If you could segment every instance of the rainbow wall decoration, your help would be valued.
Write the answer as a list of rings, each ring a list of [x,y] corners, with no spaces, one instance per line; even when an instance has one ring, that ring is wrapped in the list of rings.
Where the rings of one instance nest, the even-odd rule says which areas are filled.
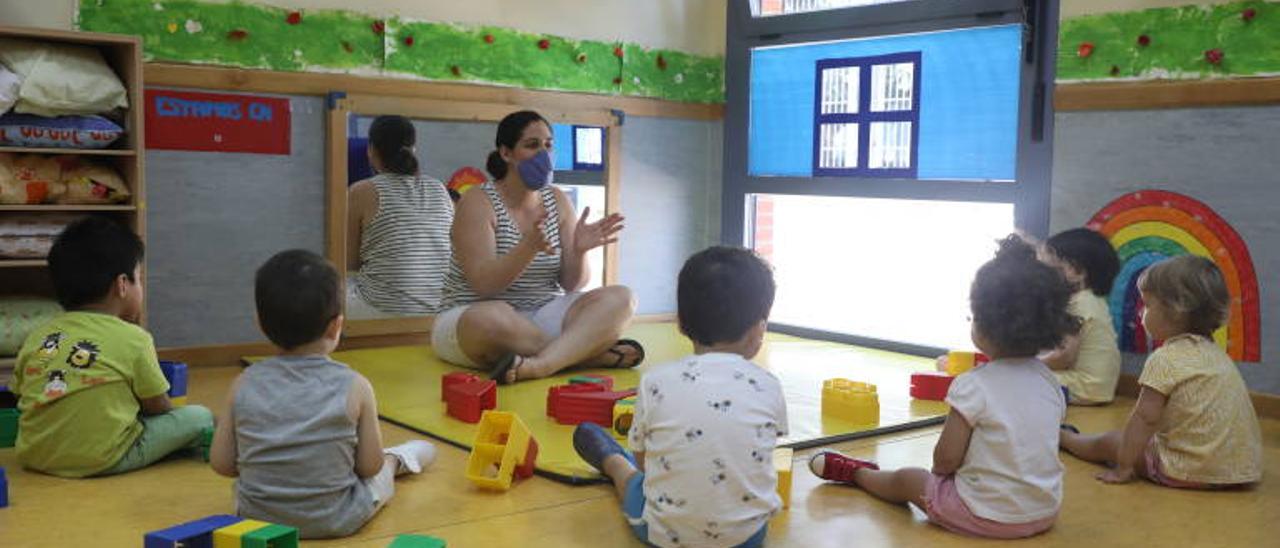
[[[1107,237],[1119,254],[1122,267],[1110,294],[1109,305],[1122,351],[1147,352],[1151,347],[1140,321],[1143,305],[1136,286],[1139,275],[1152,264],[1176,255],[1193,254],[1212,259],[1222,271],[1232,298],[1228,322],[1213,335],[1235,361],[1260,362],[1260,328],[1258,284],[1253,264],[1245,242],[1230,225],[1208,206],[1188,196],[1168,191],[1142,190],[1122,196],[1109,203],[1094,215],[1087,225]]]

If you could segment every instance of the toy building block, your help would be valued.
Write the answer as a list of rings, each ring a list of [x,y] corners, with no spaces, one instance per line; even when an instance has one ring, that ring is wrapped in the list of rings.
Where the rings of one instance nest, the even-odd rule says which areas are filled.
[[[790,448],[775,448],[773,452],[773,464],[776,474],[777,480],[776,489],[782,501],[783,509],[789,509],[791,492],[794,450]]]
[[[242,521],[239,517],[228,515],[214,515],[165,529],[147,533],[144,537],[144,548],[212,548],[212,535],[214,531]]]
[[[569,377],[569,384],[584,384],[588,383],[595,384],[602,384],[606,390],[612,390],[613,386],[613,378],[608,376],[600,375],[585,374]]]
[[[579,424],[583,422],[593,422],[607,429],[612,428],[614,404],[618,401],[635,395],[636,390],[616,391],[604,390],[602,386],[594,384],[579,384],[551,388],[548,399],[548,412],[559,424]],[[576,387],[594,387],[600,387],[593,390],[574,389]]]
[[[11,391],[6,385],[0,385],[0,409],[9,408],[16,408],[18,404],[18,399],[16,394]]]
[[[0,509],[9,506],[8,497],[8,485],[5,467],[0,467]]]
[[[879,423],[879,410],[878,395],[874,384],[853,381],[846,379],[837,378],[823,381],[821,404],[823,415],[835,417],[859,425],[875,425]]]
[[[20,411],[15,408],[10,408],[6,409],[0,409],[0,448],[14,447],[17,439],[19,428]]]
[[[438,538],[429,536],[408,534],[401,534],[395,538],[388,548],[446,548],[446,542]]]
[[[181,406],[186,405],[188,384],[188,367],[185,363],[173,361],[161,360],[160,366],[163,373],[170,386],[168,394],[174,406]]]
[[[612,426],[611,430],[614,437],[621,439],[626,439],[632,424],[634,418],[635,398],[626,398],[615,402],[613,409]]]
[[[458,382],[444,387],[444,395],[446,403],[446,411],[450,416],[469,423],[475,423],[481,420],[482,414],[485,410],[495,409],[497,401],[496,396],[496,382],[491,380],[483,380],[471,382]]]
[[[526,449],[524,460],[515,469],[515,477],[523,479],[528,478],[532,476],[536,468],[536,461],[539,450],[537,440],[531,437],[527,451]]]
[[[506,491],[510,487],[518,468],[526,469],[531,475],[537,451],[537,446],[527,427],[517,415],[509,412],[485,411],[480,421],[468,460],[465,477],[482,488]]]
[[[211,427],[207,427],[201,430],[200,445],[202,460],[207,463],[210,462],[210,453],[214,435],[215,433],[215,428]]]
[[[245,534],[241,538],[241,548],[297,548],[299,544],[299,532],[296,528],[275,524],[270,524]]]
[[[920,372],[911,374],[910,397],[917,399],[940,401],[944,401],[951,383],[956,378],[943,372]]]
[[[946,372],[952,376],[956,376],[970,370],[987,362],[988,358],[982,353],[970,351],[957,351],[953,350],[948,352],[946,367]]]
[[[563,395],[569,393],[605,392],[610,390],[601,383],[580,383],[576,384],[569,384],[549,387],[548,392],[546,411],[547,416],[554,417],[558,416],[559,412],[558,406],[563,400]]]
[[[447,388],[452,385],[473,382],[480,382],[484,380],[480,377],[471,373],[461,372],[455,372],[442,375],[441,397],[441,401],[446,401]]]

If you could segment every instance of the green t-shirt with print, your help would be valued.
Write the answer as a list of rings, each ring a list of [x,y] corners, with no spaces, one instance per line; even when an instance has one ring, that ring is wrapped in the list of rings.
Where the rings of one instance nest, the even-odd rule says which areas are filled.
[[[20,351],[14,374],[14,390],[19,396],[19,407],[22,411],[17,448],[19,461],[28,468],[59,476],[84,477],[109,469],[119,461],[142,433],[139,400],[155,397],[167,392],[170,387],[159,366],[152,338],[143,328],[107,314],[77,311],[63,314],[31,333]]]

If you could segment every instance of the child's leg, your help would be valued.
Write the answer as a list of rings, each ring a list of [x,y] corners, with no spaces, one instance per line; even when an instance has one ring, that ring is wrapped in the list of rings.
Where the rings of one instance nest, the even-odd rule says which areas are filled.
[[[384,457],[384,464],[378,474],[364,480],[373,495],[375,513],[388,503],[395,493],[394,480],[399,463],[399,459],[394,455],[387,453]]]
[[[895,503],[903,503],[910,502],[922,509],[926,508],[924,496],[927,482],[931,475],[928,471],[921,468],[907,468],[891,471],[874,470],[869,468],[860,468],[854,474],[854,483],[874,496],[883,500]]]
[[[1060,448],[1076,457],[1089,462],[1104,464],[1115,462],[1123,432],[1116,430],[1100,434],[1083,434],[1074,432],[1067,429],[1060,429]]]
[[[637,468],[624,456],[620,454],[613,454],[603,460],[603,472],[613,483],[616,493],[620,500],[626,500],[627,490],[633,476],[639,472]]]
[[[189,405],[176,408],[167,413],[142,418],[143,433],[115,466],[97,475],[112,475],[140,469],[158,461],[176,451],[197,447],[201,440],[201,431],[213,427],[213,415],[207,408],[197,405]]]

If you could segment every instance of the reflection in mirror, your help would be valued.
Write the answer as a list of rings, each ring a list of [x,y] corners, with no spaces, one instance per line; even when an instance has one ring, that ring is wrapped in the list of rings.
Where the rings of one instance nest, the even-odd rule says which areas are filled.
[[[348,123],[348,201],[346,266],[347,278],[347,318],[356,320],[436,314],[439,310],[443,282],[449,267],[449,227],[453,217],[452,201],[489,179],[483,168],[488,152],[494,148],[495,122],[456,122],[352,115]],[[601,219],[606,209],[603,167],[605,136],[604,128],[553,124],[555,182],[572,202],[579,217],[587,207],[592,221]],[[584,291],[603,286],[604,258],[603,247],[587,254],[592,274]],[[407,154],[417,163],[409,170]],[[378,123],[378,118],[398,120]]]

